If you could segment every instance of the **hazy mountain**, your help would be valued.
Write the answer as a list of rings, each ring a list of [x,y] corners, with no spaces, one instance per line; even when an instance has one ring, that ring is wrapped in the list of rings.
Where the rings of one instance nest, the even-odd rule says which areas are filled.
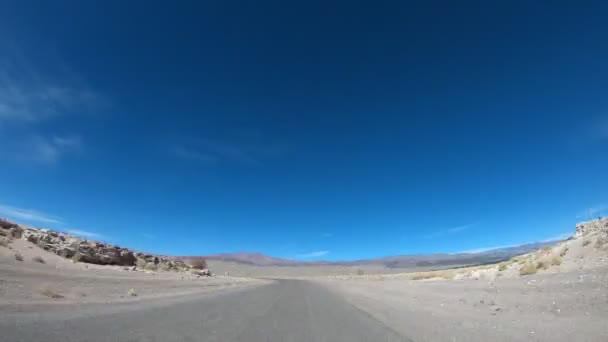
[[[335,261],[337,262],[323,261],[307,262],[274,257],[265,255],[260,253],[249,253],[245,252],[216,254],[212,255],[204,256],[207,260],[217,260],[240,263],[259,266],[292,266],[315,265],[382,265],[392,268],[441,267],[454,266],[477,265],[498,262],[509,259],[514,256],[524,254],[558,242],[559,241],[551,241],[549,242],[539,242],[504,248],[495,249],[477,253],[437,254],[401,255],[372,259],[368,259],[352,261]]]

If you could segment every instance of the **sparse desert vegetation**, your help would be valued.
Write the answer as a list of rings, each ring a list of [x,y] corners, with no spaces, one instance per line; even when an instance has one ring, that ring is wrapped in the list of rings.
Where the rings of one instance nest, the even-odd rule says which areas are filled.
[[[597,248],[602,248],[608,245],[608,233],[604,234],[602,234],[597,237],[596,240],[594,247]]]
[[[45,286],[40,290],[40,294],[41,294],[44,296],[55,299],[60,299],[65,297],[65,296],[61,294],[58,290],[49,286]]]
[[[455,272],[451,270],[447,270],[445,271],[420,272],[414,273],[411,277],[412,280],[416,280],[437,279],[453,279],[455,275]]]
[[[202,258],[194,258],[194,259],[190,261],[190,264],[193,269],[203,270],[208,268],[207,261],[206,259]]]
[[[24,259],[22,255],[23,254],[17,253],[15,253],[14,258],[15,256],[15,260],[19,261],[23,261]]]
[[[562,264],[562,257],[560,256],[553,256],[551,259],[551,265],[556,266],[558,266]]]
[[[519,273],[521,275],[528,275],[535,274],[537,271],[537,265],[533,263],[529,262],[527,262],[520,268]]]
[[[46,263],[44,259],[42,257],[38,256],[34,256],[31,260],[37,263],[45,264]]]
[[[8,246],[10,242],[10,240],[6,238],[0,238],[0,246],[3,247],[8,247]]]

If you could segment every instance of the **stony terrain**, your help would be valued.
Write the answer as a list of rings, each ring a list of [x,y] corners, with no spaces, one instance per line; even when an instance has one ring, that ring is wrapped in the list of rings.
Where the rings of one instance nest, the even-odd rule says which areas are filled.
[[[138,301],[145,299],[192,294],[213,290],[262,284],[264,281],[234,277],[213,277],[201,260],[191,263],[171,258],[135,252],[125,248],[77,238],[68,234],[18,225],[2,219],[0,231],[0,311],[25,305],[52,303],[108,303]]]
[[[449,270],[383,275],[317,277],[316,280],[347,299],[355,306],[369,313],[389,326],[417,341],[607,341],[608,334],[608,219],[579,223],[574,237],[555,246],[517,257],[500,264]]]
[[[122,247],[96,241],[91,241],[68,234],[47,229],[40,229],[17,224],[4,219],[0,219],[0,236],[4,236],[3,240],[22,239],[28,241],[44,250],[73,261],[101,265],[108,265],[131,266],[136,268],[154,271],[158,269],[165,271],[185,271],[198,268],[199,275],[209,275],[204,262],[193,263],[188,264],[184,260],[137,252]]]
[[[77,340],[153,340],[163,335],[169,340],[192,340],[197,336],[210,341],[316,340],[353,340],[366,335],[368,340],[431,341],[606,341],[608,312],[608,218],[578,224],[573,238],[495,264],[448,269],[408,272],[393,268],[371,268],[379,265],[356,265],[260,266],[213,259],[209,265],[219,276],[200,276],[201,258],[175,258],[142,254],[123,248],[96,243],[53,232],[4,225],[0,238],[0,318],[8,334],[34,341],[45,335],[57,341],[67,338]],[[262,275],[295,280],[261,280],[252,277]],[[118,326],[124,327],[107,336],[99,332]],[[83,329],[89,333],[86,339],[70,334]],[[162,318],[162,312],[171,312],[173,319]],[[71,247],[74,253],[70,259],[64,252]],[[73,257],[77,252],[88,256],[84,259]],[[348,333],[340,333],[339,326],[350,329]],[[242,279],[233,274],[247,275]]]

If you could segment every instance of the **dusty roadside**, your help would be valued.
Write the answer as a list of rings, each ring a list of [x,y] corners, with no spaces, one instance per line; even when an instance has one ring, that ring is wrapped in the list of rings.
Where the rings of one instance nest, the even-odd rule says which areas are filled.
[[[603,219],[577,224],[575,236],[554,246],[520,256],[499,264],[439,271],[384,275],[321,277],[311,278],[347,299],[350,303],[415,341],[608,341],[608,219]]]
[[[189,295],[228,289],[253,286],[264,284],[266,281],[248,278],[218,276],[210,277],[203,277],[187,272],[163,272],[135,271],[128,267],[95,265],[82,263],[75,263],[52,253],[47,252],[24,240],[14,239],[6,246],[0,246],[0,311],[18,308],[25,308],[30,305],[61,304],[78,304],[136,302],[144,300]]]
[[[387,279],[316,280],[347,299],[355,306],[416,341],[606,341],[608,334],[608,267],[589,271],[577,271],[560,274],[549,274],[491,281],[477,280],[421,280]]]

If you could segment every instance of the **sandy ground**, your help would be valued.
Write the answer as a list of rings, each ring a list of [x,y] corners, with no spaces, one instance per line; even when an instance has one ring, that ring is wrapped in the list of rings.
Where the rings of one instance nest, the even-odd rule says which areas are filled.
[[[122,312],[130,302],[151,303],[187,298],[191,295],[220,293],[273,283],[273,281],[234,276],[262,276],[282,278],[296,277],[314,281],[346,299],[349,303],[395,331],[416,341],[608,341],[608,235],[597,233],[566,241],[555,246],[517,257],[500,264],[431,272],[355,275],[358,268],[322,267],[295,268],[273,267],[259,267],[210,261],[210,267],[219,277],[198,277],[189,273],[132,271],[127,268],[76,263],[47,252],[24,240],[14,240],[7,246],[0,246],[0,312],[28,312],[49,304],[81,304],[116,303],[116,312]],[[534,271],[523,275],[522,270],[530,265]],[[44,263],[35,262],[35,257],[42,257]],[[22,262],[16,259],[16,253],[21,254]]]
[[[0,310],[7,306],[52,303],[107,303],[137,301],[145,299],[185,295],[237,287],[256,286],[265,281],[248,278],[218,276],[214,277],[198,277],[189,273],[167,272],[150,272],[132,271],[128,268],[117,266],[104,266],[80,263],[76,263],[45,251],[26,241],[17,239],[12,241],[8,246],[0,246]],[[44,264],[34,261],[35,256],[44,259]],[[22,255],[23,261],[16,260],[16,253]]]
[[[496,265],[435,272],[374,276],[355,276],[315,277],[315,281],[342,295],[352,304],[399,332],[415,341],[608,341],[608,245],[597,243],[600,235],[591,235],[583,238],[566,241],[550,249],[546,249],[516,258],[504,264],[502,270]],[[560,263],[538,268],[535,274],[521,275],[519,270],[526,265],[543,265],[559,257]]]

